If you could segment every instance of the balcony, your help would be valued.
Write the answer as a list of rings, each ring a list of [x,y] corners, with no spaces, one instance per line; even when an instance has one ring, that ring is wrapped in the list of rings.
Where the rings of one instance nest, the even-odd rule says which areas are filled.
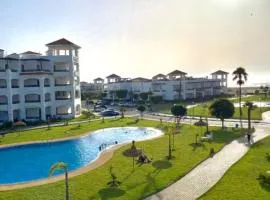
[[[54,65],[54,72],[69,72],[70,70],[68,66],[64,65]]]
[[[7,84],[5,79],[0,79],[0,88],[7,88]]]
[[[19,88],[19,80],[17,79],[13,79],[12,78],[11,83],[12,86],[10,87],[15,88]]]
[[[40,95],[36,94],[27,94],[29,95],[25,95],[25,103],[40,103]]]
[[[1,96],[0,97],[0,105],[7,105],[8,104],[8,100],[7,96],[3,95]]]
[[[25,80],[24,81],[24,87],[39,87],[40,85],[39,80],[37,79],[27,79]]]
[[[39,108],[26,108],[25,111],[26,115],[26,119],[33,120],[40,120],[41,118],[41,109]]]

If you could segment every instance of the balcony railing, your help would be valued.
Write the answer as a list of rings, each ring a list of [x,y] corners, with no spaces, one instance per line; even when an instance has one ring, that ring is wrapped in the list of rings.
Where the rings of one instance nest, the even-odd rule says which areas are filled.
[[[40,85],[38,84],[34,84],[36,85],[29,84],[31,85],[24,85],[24,87],[40,87]]]
[[[7,105],[9,103],[7,102],[0,102],[0,105]]]
[[[15,104],[19,104],[20,102],[20,100],[13,100],[12,103]]]
[[[72,98],[70,97],[55,97],[55,100],[70,100]]]
[[[12,85],[12,88],[19,88],[19,85]]]
[[[58,67],[60,68],[54,67],[54,72],[68,72],[71,70],[68,68],[64,68]]]
[[[49,69],[22,69],[21,72],[51,72],[51,70]]]
[[[39,120],[42,118],[39,116],[26,116],[26,119],[30,119]]]
[[[50,87],[50,84],[45,84],[44,87]]]
[[[25,100],[25,103],[40,103],[40,99],[36,100]]]
[[[0,85],[0,88],[7,88],[7,85]]]
[[[55,83],[55,86],[70,86],[71,84],[70,83],[66,84]]]

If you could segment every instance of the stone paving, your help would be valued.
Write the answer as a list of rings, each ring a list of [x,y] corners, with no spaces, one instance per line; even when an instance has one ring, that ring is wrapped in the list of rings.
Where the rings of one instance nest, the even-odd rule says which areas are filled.
[[[212,158],[206,160],[200,164],[189,173],[181,179],[167,188],[147,198],[147,200],[193,200],[198,198],[206,192],[218,182],[229,168],[246,154],[249,149],[250,144],[247,144],[247,140],[244,136],[227,145],[219,152]],[[268,136],[270,132],[270,128],[257,125],[256,130],[253,134],[252,139],[253,143],[258,141]],[[263,116],[268,116],[270,117],[270,112],[268,112]],[[268,122],[269,118],[266,117],[263,119]]]

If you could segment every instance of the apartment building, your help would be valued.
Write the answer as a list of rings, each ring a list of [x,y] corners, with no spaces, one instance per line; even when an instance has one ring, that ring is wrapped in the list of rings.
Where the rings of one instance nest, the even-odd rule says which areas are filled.
[[[112,99],[113,92],[120,89],[124,89],[133,92],[131,93],[152,92],[153,95],[162,96],[165,101],[171,101],[179,99],[184,100],[188,99],[192,99],[210,96],[217,96],[221,94],[226,92],[227,84],[227,79],[228,73],[221,70],[212,73],[210,77],[206,77],[196,78],[187,76],[187,73],[178,70],[174,70],[166,75],[162,74],[158,74],[154,76],[150,79],[140,77],[132,79],[128,78],[123,78],[115,74],[112,74],[106,77],[107,79],[107,83],[104,87],[107,92],[107,97]]]
[[[63,38],[59,40],[46,44],[48,49],[45,55],[30,51],[18,54],[13,54],[5,56],[4,50],[0,50],[0,122],[8,121],[27,120],[31,121],[36,120],[46,120],[49,118],[71,118],[80,115],[81,110],[79,60],[79,46]]]

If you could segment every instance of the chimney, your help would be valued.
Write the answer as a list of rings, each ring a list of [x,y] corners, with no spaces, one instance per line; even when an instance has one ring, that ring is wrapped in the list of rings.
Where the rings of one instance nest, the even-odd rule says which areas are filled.
[[[0,58],[3,58],[4,56],[4,50],[2,49],[0,49]]]

